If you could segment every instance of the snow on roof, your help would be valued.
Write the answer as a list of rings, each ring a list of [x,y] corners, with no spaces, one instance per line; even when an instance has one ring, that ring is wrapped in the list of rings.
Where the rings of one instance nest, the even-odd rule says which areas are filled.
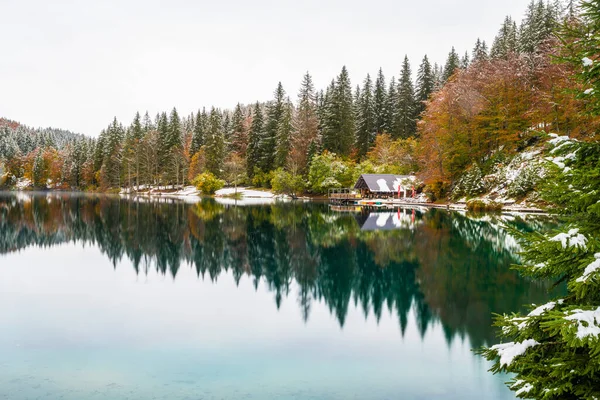
[[[416,176],[410,175],[378,174],[362,174],[359,178],[354,187],[356,189],[367,188],[372,192],[390,193],[398,191],[398,188],[402,186],[402,182],[406,180],[414,181]],[[408,187],[404,186],[403,189],[411,189]]]

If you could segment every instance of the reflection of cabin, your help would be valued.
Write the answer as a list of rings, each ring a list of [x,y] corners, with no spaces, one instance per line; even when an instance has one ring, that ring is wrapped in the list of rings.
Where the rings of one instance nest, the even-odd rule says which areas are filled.
[[[360,226],[362,231],[378,231],[385,230],[412,229],[419,222],[416,211],[414,209],[410,210],[406,209],[398,209],[394,211],[376,212],[362,213],[355,216],[356,219]]]
[[[410,175],[378,174],[362,174],[359,178],[354,187],[354,189],[359,190],[362,198],[383,198],[406,197],[410,196],[414,190],[413,186],[414,176]]]

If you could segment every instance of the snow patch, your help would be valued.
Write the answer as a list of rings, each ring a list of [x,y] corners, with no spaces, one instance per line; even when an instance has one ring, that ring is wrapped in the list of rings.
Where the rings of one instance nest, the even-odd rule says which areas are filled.
[[[389,188],[385,179],[379,179],[376,181],[379,187],[380,191],[385,192],[389,192],[393,191]]]
[[[582,60],[583,66],[586,67],[592,66],[594,62],[590,58],[586,57],[583,57]]]
[[[495,345],[490,348],[492,350],[496,350],[500,358],[500,366],[504,365],[508,366],[511,364],[515,357],[519,356],[525,353],[528,348],[533,347],[539,344],[538,342],[533,339],[528,339],[520,343],[511,342]]]
[[[596,336],[600,335],[600,326],[597,324],[600,323],[600,306],[595,310],[583,310],[579,309],[573,310],[571,314],[565,317],[565,319],[571,321],[575,321],[578,323],[577,338],[581,339],[585,338],[589,336]]]
[[[556,302],[552,301],[536,308],[529,313],[528,316],[533,317],[539,316],[545,312],[545,311],[552,310],[556,306]]]
[[[586,282],[590,276],[600,269],[600,253],[596,253],[594,256],[596,259],[585,268],[584,273],[583,275],[576,280],[576,282]]]
[[[556,241],[561,242],[562,248],[573,247],[577,247],[581,249],[586,249],[587,238],[583,235],[578,233],[580,231],[577,229],[572,229],[565,233],[561,233],[549,239],[551,241]]]

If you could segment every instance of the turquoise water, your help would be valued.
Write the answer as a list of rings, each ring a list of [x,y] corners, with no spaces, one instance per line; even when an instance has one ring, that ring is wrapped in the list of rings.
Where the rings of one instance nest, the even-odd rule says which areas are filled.
[[[292,204],[247,206],[224,205],[208,199],[193,205],[175,201],[151,203],[105,197],[66,195],[0,195],[0,399],[514,399],[503,383],[508,378],[488,373],[489,364],[471,353],[472,348],[496,342],[490,313],[516,311],[525,304],[545,302],[549,285],[526,281],[508,268],[515,260],[516,243],[499,225],[506,223],[524,229],[540,229],[544,224],[538,220],[476,218],[435,210],[335,212],[325,204]]]

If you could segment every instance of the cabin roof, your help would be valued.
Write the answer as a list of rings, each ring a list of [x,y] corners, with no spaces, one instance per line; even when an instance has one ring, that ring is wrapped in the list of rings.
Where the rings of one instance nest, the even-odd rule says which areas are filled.
[[[416,178],[412,175],[379,174],[361,174],[354,187],[354,189],[368,189],[372,192],[387,193],[397,192],[403,180],[410,179],[408,180],[413,180]]]

